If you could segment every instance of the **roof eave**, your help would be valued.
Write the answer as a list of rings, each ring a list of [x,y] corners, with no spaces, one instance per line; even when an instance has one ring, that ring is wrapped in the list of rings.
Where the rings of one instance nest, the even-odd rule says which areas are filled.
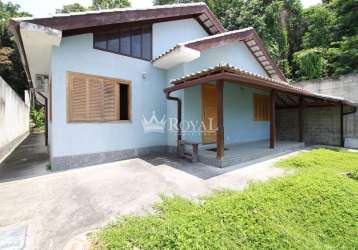
[[[19,22],[15,21],[14,19],[10,19],[9,28],[10,32],[14,35],[15,41],[16,44],[19,51],[21,61],[23,65],[26,76],[27,76],[28,84],[29,89],[33,88],[33,84],[29,68],[25,50],[20,32]]]
[[[182,89],[205,83],[209,81],[224,80],[234,80],[241,81],[244,83],[255,85],[262,87],[273,89],[284,92],[289,93],[300,95],[308,97],[321,99],[325,100],[329,100],[337,103],[341,103],[355,109],[358,107],[358,104],[344,98],[332,96],[327,96],[313,92],[297,87],[293,86],[286,82],[272,79],[265,77],[259,76],[249,72],[243,71],[228,65],[219,65],[215,67],[210,68],[201,72],[191,74],[187,76],[177,79],[170,81],[174,86],[167,87],[163,91],[167,94]],[[233,71],[237,71],[236,73]]]

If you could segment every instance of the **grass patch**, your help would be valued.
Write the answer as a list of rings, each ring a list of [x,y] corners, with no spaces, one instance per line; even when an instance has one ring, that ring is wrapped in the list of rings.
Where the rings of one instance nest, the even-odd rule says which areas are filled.
[[[225,191],[203,198],[203,202],[199,204],[194,203],[180,197],[168,198],[163,198],[163,202],[157,205],[155,214],[141,217],[137,216],[123,217],[115,223],[99,231],[94,235],[95,243],[94,249],[243,249],[358,249],[358,181],[341,174],[358,171],[358,153],[353,153],[319,149],[304,153],[280,162],[279,166],[299,169],[296,174],[267,182],[253,184],[243,192]]]

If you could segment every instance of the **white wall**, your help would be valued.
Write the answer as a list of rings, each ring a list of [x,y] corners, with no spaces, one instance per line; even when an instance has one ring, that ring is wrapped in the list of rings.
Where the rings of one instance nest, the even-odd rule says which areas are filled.
[[[22,100],[12,88],[0,77],[0,160],[16,146],[21,140],[29,131],[29,116],[30,106],[29,99],[26,91],[25,94],[26,98],[26,103]]]

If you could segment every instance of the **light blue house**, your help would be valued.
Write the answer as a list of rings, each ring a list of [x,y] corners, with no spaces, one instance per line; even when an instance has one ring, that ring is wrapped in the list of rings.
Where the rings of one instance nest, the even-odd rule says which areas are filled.
[[[41,18],[18,18],[11,21],[10,27],[15,36],[31,88],[37,100],[46,104],[48,123],[48,145],[52,167],[57,170],[130,158],[154,152],[164,153],[194,149],[194,155],[199,146],[199,160],[221,167],[236,163],[242,158],[245,150],[257,150],[259,155],[264,151],[305,143],[316,143],[340,145],[343,139],[342,128],[344,114],[355,111],[355,104],[338,97],[319,95],[290,85],[270,56],[253,28],[249,28],[227,32],[205,4],[198,3],[154,7],[146,9],[122,9],[66,14]],[[291,141],[285,144],[281,140]]]

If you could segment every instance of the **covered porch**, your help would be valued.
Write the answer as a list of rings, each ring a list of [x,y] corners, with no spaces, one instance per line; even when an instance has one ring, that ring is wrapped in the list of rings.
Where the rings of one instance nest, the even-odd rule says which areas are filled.
[[[205,164],[220,167],[226,167],[239,164],[249,163],[267,160],[285,154],[304,148],[305,145],[304,142],[298,142],[290,140],[278,140],[274,148],[269,148],[269,140],[262,140],[258,141],[254,141],[250,142],[233,144],[225,145],[224,154],[220,159],[218,159],[216,150],[216,145],[202,145],[199,147],[198,154],[199,161]]]
[[[356,104],[342,98],[322,95],[307,91],[283,81],[261,76],[227,65],[220,65],[170,81],[172,85],[164,90],[168,100],[177,101],[177,116],[179,127],[177,134],[177,148],[180,153],[181,142],[188,140],[180,126],[183,114],[183,101],[180,97],[176,97],[170,94],[177,91],[183,91],[200,86],[209,85],[215,87],[215,96],[208,97],[216,100],[214,104],[215,114],[212,120],[215,126],[215,131],[209,131],[214,140],[208,140],[204,137],[192,140],[187,144],[198,143],[197,158],[204,163],[220,167],[230,166],[259,158],[291,151],[303,147],[305,142],[315,142],[309,139],[315,130],[309,127],[320,126],[304,119],[308,116],[310,108],[328,109],[334,112],[329,123],[335,124],[334,133],[337,138],[333,143],[338,146],[343,146],[344,141],[343,126],[343,116],[356,111]],[[254,120],[253,124],[261,124],[260,126],[252,125],[241,127],[223,116],[231,116],[224,110],[229,108],[235,112],[236,104],[232,105],[225,104],[225,97],[229,95],[224,93],[224,89],[232,88],[228,92],[234,92],[233,85],[254,90],[245,94],[251,96],[243,106],[247,113],[252,113],[252,108],[259,105],[266,115],[267,119],[256,118],[265,114],[255,114],[250,118],[244,118]],[[267,133],[267,138],[254,137],[244,141],[239,140],[229,143],[227,133],[233,134],[233,128],[239,133]],[[265,100],[256,103],[253,96],[255,92],[262,94]],[[201,108],[203,114],[207,106],[203,104]],[[282,124],[285,119],[294,124]],[[238,95],[231,98],[248,98]],[[205,118],[199,117],[202,121],[205,125]],[[294,119],[286,118],[294,114]],[[205,98],[202,93],[201,98]],[[209,132],[201,131],[206,134]]]

